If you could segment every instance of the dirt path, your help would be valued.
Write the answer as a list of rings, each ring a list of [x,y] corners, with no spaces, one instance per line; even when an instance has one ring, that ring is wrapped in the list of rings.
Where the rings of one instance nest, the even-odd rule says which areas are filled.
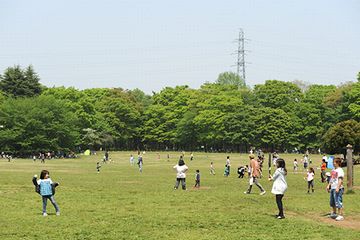
[[[356,217],[352,216],[348,217],[345,214],[345,219],[342,221],[334,221],[336,220],[330,218],[328,214],[322,215],[313,215],[309,216],[304,214],[300,214],[296,212],[286,211],[286,215],[296,217],[300,217],[305,219],[309,221],[319,221],[333,226],[360,231],[360,216]]]

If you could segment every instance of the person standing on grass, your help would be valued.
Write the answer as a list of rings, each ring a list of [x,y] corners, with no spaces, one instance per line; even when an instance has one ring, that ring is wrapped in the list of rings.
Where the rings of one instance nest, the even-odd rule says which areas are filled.
[[[143,167],[143,160],[142,155],[139,155],[138,158],[138,162],[137,163],[139,168],[139,172],[142,173]]]
[[[259,175],[260,177],[259,162],[255,159],[254,155],[250,155],[249,158],[250,158],[251,176],[249,182],[249,186],[248,190],[243,193],[248,194],[250,194],[252,189],[253,184],[254,184],[259,187],[260,191],[260,195],[264,195],[266,192],[259,182],[258,181]]]
[[[200,171],[198,170],[196,170],[195,179],[195,183],[194,188],[200,188]]]
[[[294,173],[295,172],[297,172],[298,168],[298,164],[297,159],[294,159],[293,166]]]
[[[326,179],[326,163],[324,159],[322,159],[321,170],[321,182],[322,182],[324,183]]]
[[[96,166],[97,172],[98,173],[100,173],[100,169],[101,167],[100,162],[97,162]]]
[[[308,170],[307,175],[305,179],[307,180],[308,186],[308,190],[307,192],[309,195],[310,191],[310,187],[311,187],[313,194],[314,192],[314,178],[315,172],[313,168],[311,166]]]
[[[215,175],[215,170],[213,164],[213,162],[211,162],[210,167],[210,173],[211,175]]]
[[[304,155],[303,162],[304,170],[307,170],[308,166],[308,156],[306,155]]]
[[[131,154],[130,159],[130,163],[132,167],[134,164],[134,158],[132,154]]]
[[[326,167],[327,169],[328,161],[328,160],[325,154],[324,154],[322,158],[325,162],[326,163]]]
[[[106,149],[105,153],[105,157],[104,155],[105,159],[104,158],[105,162],[108,162],[109,158],[109,153]]]
[[[231,175],[230,174],[230,166],[231,168],[230,158],[228,155],[226,161],[227,172],[227,176]]]
[[[269,176],[269,180],[274,180],[272,190],[271,192],[276,196],[276,201],[279,212],[276,216],[277,219],[283,219],[285,218],[283,208],[282,197],[283,199],[284,194],[287,189],[287,185],[286,178],[287,172],[285,164],[285,162],[283,159],[279,158],[277,161],[276,166],[277,168],[274,174]]]
[[[182,156],[181,155],[178,164],[173,167],[177,173],[175,187],[174,185],[174,190],[177,190],[179,186],[180,182],[181,182],[183,191],[184,190],[186,190],[186,173],[188,169],[188,167],[186,166]]]
[[[54,189],[53,184],[55,186],[59,185],[57,184],[52,182],[52,181],[49,176],[49,172],[46,170],[42,170],[41,175],[40,173],[40,178],[37,182],[37,184],[39,185],[40,193],[41,197],[42,195],[43,209],[43,216],[47,216],[47,210],[46,212],[47,202],[48,198],[53,205],[56,211],[56,215],[60,215],[60,211],[59,207],[54,198]]]
[[[343,213],[343,201],[342,197],[344,192],[344,188],[343,184],[344,178],[344,172],[342,168],[341,167],[341,159],[339,158],[334,158],[333,163],[335,168],[331,172],[331,176],[329,184],[327,186],[327,191],[330,192],[330,205],[332,208],[332,212],[329,216],[337,221],[341,221],[344,220]],[[336,213],[337,211],[338,209],[338,213]]]

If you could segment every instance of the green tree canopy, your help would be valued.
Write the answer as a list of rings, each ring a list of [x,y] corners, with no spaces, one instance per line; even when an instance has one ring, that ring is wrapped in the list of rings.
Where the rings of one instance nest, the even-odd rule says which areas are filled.
[[[30,97],[35,96],[40,94],[42,90],[42,87],[38,80],[40,80],[37,74],[31,65],[25,69],[21,69],[20,65],[15,65],[17,66],[7,68],[1,76],[0,74],[0,90],[7,95],[13,97]]]
[[[340,122],[335,125],[329,129],[323,137],[325,151],[332,154],[339,153],[343,152],[343,150],[347,144],[352,144],[355,148],[355,150],[359,149],[360,143],[360,123],[354,120],[349,120]]]
[[[68,107],[64,101],[58,100],[51,96],[40,96],[34,98],[12,99],[7,99],[0,107],[0,118],[4,126],[0,131],[0,145],[7,151],[12,151],[24,154],[42,151],[73,150],[79,143],[79,129],[77,129],[77,117]]]
[[[243,79],[237,74],[233,72],[225,72],[220,74],[219,73],[218,79],[217,77],[216,83],[224,85],[233,85],[238,87],[239,88],[246,88],[246,85],[244,79]]]

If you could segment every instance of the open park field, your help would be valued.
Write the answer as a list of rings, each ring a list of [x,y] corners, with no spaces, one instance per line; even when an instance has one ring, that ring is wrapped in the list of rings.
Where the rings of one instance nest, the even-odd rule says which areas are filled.
[[[320,171],[316,170],[315,193],[307,195],[307,182],[302,178],[306,175],[299,163],[299,173],[293,173],[292,162],[294,158],[300,159],[302,155],[279,155],[287,161],[288,174],[287,179],[289,188],[284,197],[285,213],[286,219],[278,220],[274,216],[277,212],[275,198],[271,193],[272,182],[267,181],[267,158],[264,166],[264,178],[259,181],[268,192],[263,196],[259,196],[259,189],[254,186],[251,194],[246,196],[243,192],[248,188],[248,180],[237,178],[236,170],[238,166],[248,164],[247,154],[203,153],[194,153],[194,161],[189,161],[189,153],[185,153],[185,161],[189,168],[187,175],[187,191],[173,189],[176,173],[171,167],[177,163],[180,153],[170,152],[170,161],[167,160],[167,153],[161,151],[159,160],[156,152],[148,152],[143,155],[144,163],[143,173],[139,173],[137,165],[131,166],[129,162],[130,153],[134,155],[136,160],[136,152],[110,152],[111,163],[102,165],[101,172],[96,174],[96,162],[102,158],[103,153],[91,156],[82,156],[77,159],[63,159],[49,160],[43,165],[38,159],[35,163],[30,159],[16,159],[9,163],[3,158],[0,163],[0,239],[178,239],[333,239],[360,239],[360,167],[355,165],[355,194],[344,194],[344,203],[345,221],[336,222],[326,216],[330,211],[328,194],[325,190],[326,185],[320,182]],[[53,206],[48,202],[48,217],[43,217],[41,213],[41,198],[34,190],[31,179],[34,174],[39,174],[42,169],[49,169],[52,180],[61,183],[54,196],[61,209],[61,216],[56,216]],[[227,154],[231,160],[231,175],[227,178],[222,175]],[[195,170],[200,169],[201,177],[201,189],[193,189]],[[312,166],[319,167],[321,159],[321,155],[311,155]],[[209,165],[213,160],[216,170],[216,176],[209,175]]]

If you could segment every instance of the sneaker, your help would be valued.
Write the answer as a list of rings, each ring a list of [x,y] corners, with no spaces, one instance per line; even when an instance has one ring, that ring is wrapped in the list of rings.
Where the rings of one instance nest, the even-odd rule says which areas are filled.
[[[262,195],[263,195],[267,192],[265,191],[263,191],[259,194]]]
[[[335,219],[337,218],[337,214],[335,213],[331,213],[330,216],[330,218]]]
[[[56,212],[56,215],[59,216],[60,216],[60,212]]]
[[[41,214],[45,217],[46,216],[48,216],[48,214],[46,213]]]
[[[285,219],[285,216],[278,216],[277,219]]]
[[[334,219],[337,221],[343,221],[344,219],[344,217],[339,215],[340,216],[338,216]]]
[[[249,192],[245,191],[244,194],[251,194]]]

